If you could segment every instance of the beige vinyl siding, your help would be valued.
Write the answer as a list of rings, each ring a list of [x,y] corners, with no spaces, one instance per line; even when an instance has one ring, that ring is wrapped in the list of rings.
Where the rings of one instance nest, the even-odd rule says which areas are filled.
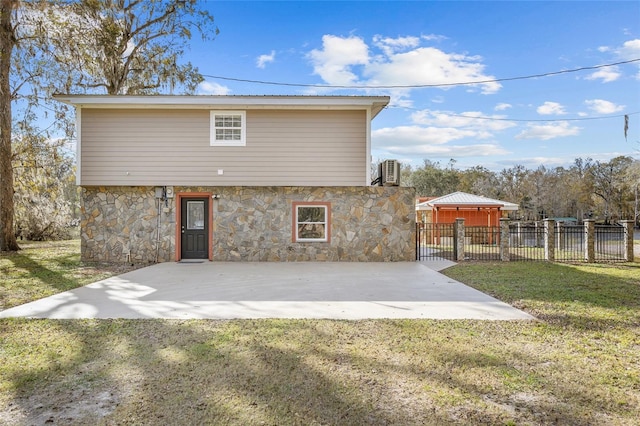
[[[365,110],[247,110],[247,145],[240,147],[210,147],[210,111],[206,110],[133,109],[129,110],[83,108],[82,112],[81,135],[81,185],[152,185],[265,186],[365,186],[367,172],[366,145],[367,115]],[[220,176],[217,170],[224,170]]]

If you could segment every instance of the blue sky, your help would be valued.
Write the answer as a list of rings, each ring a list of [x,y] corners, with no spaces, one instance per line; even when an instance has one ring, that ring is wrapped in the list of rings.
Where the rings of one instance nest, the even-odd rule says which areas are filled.
[[[207,78],[198,91],[202,94],[252,94],[390,95],[391,103],[372,123],[372,153],[374,160],[394,158],[417,167],[426,159],[446,164],[452,158],[459,169],[481,165],[496,171],[519,164],[528,168],[568,166],[578,157],[607,161],[620,154],[640,158],[640,62],[536,78],[466,85],[451,84],[529,76],[640,59],[640,1],[469,2],[367,1],[318,2],[288,1],[281,2],[211,1],[206,4],[215,17],[220,33],[214,41],[203,43],[194,38],[187,57]],[[258,84],[215,77],[324,86],[405,86],[400,88],[347,89]],[[630,114],[627,141],[624,136],[624,114]],[[410,88],[406,86],[447,84],[441,87]]]

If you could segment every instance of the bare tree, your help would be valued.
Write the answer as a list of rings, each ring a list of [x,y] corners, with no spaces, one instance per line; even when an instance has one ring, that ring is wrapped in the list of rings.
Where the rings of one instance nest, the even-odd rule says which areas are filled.
[[[485,196],[491,198],[498,198],[498,192],[499,190],[497,177],[495,173],[482,166],[476,166],[463,171],[461,175],[459,190],[465,192]]]
[[[609,224],[613,215],[619,216],[623,214],[622,209],[624,193],[626,192],[625,183],[625,177],[627,169],[633,162],[632,157],[623,156],[619,156],[608,162],[602,162],[596,161],[588,171],[593,179],[593,193],[603,201],[604,219],[605,223]]]

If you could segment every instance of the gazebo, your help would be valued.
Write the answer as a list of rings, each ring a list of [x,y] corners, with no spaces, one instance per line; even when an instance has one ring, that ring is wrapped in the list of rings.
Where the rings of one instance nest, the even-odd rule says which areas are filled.
[[[438,224],[447,223],[454,223],[457,218],[465,218],[465,226],[499,226],[499,219],[507,215],[509,211],[517,211],[519,207],[517,204],[462,192],[455,192],[447,195],[422,201],[421,200],[416,204],[417,222]]]

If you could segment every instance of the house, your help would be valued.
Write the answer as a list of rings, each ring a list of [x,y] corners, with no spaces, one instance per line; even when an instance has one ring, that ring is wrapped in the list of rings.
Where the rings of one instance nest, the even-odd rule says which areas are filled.
[[[518,210],[517,204],[462,192],[456,192],[440,197],[418,199],[416,205],[417,221],[425,223],[454,223],[457,218],[465,218],[465,226],[499,226],[499,219],[506,216],[509,212]]]
[[[414,189],[395,186],[371,186],[371,121],[389,104],[386,96],[163,96],[57,95],[56,100],[75,106],[77,125],[77,183],[81,188],[81,248],[83,261],[134,262],[155,262],[206,259],[218,261],[413,261],[415,237]]]

